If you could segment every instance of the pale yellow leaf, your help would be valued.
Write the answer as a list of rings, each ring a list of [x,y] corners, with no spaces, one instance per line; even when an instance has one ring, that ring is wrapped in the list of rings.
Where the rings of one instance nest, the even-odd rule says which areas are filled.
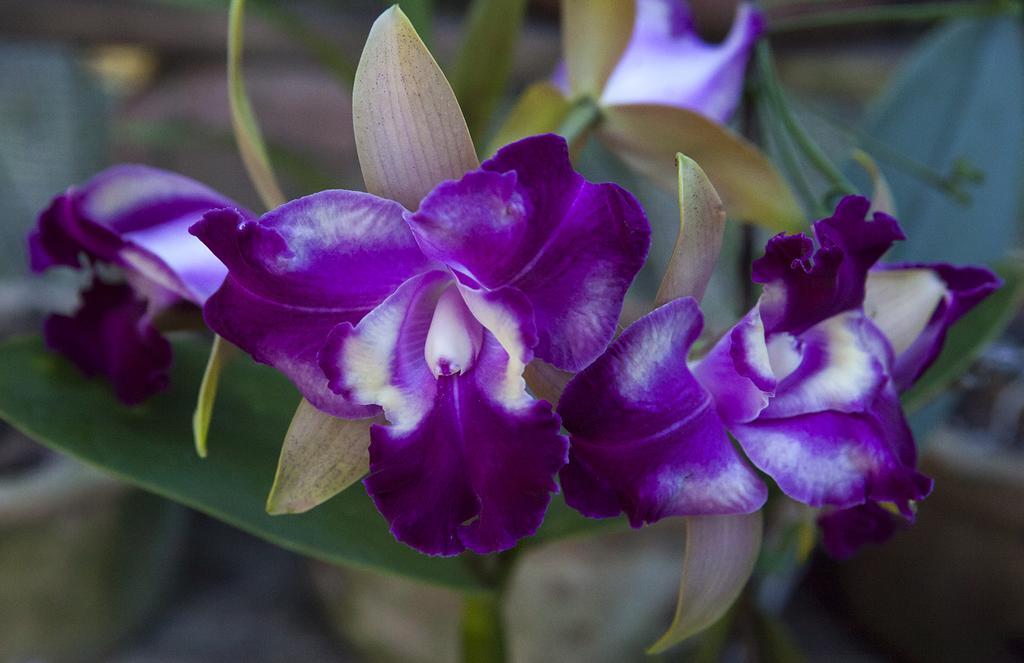
[[[897,209],[894,195],[886,179],[874,159],[867,153],[860,149],[854,149],[852,155],[853,159],[862,167],[871,179],[873,188],[871,199],[871,207],[870,212],[878,211],[897,217]]]
[[[547,81],[532,85],[521,95],[492,140],[485,154],[492,155],[504,145],[526,137],[539,134],[557,132],[571,109],[571,104],[557,87]]]
[[[193,416],[193,429],[194,443],[197,454],[202,458],[206,458],[208,451],[208,433],[219,384],[219,378],[224,367],[237,352],[237,348],[219,336],[215,336],[199,390],[196,407]]]
[[[538,359],[534,359],[527,365],[523,376],[531,392],[536,398],[548,401],[554,406],[558,403],[568,381],[572,378],[573,374],[556,368],[550,364]]]
[[[636,9],[635,0],[562,0],[562,20],[563,50],[571,94],[574,99],[583,96],[598,100],[606,83],[617,65],[631,38],[635,21]]]

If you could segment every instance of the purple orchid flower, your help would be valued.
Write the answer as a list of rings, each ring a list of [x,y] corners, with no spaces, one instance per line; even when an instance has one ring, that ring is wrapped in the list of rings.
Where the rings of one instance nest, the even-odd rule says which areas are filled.
[[[856,523],[864,536],[832,530],[825,542],[840,541],[847,547],[876,537],[879,527],[863,527],[861,515],[874,516],[879,502],[893,503],[906,518],[912,517],[910,502],[925,498],[933,482],[916,470],[916,448],[899,403],[898,391],[910,385],[938,355],[948,326],[1000,285],[997,277],[983,268],[936,265],[875,266],[877,261],[902,234],[895,219],[879,212],[867,219],[870,202],[852,195],[841,200],[833,216],[813,224],[818,246],[806,235],[778,235],[768,242],[765,256],[753,264],[753,279],[765,286],[758,304],[699,361],[686,363],[692,345],[701,333],[702,319],[696,302],[689,298],[672,301],[631,325],[603,356],[569,382],[557,409],[571,436],[570,462],[560,473],[567,502],[589,517],[607,517],[625,511],[634,527],[668,516],[751,513],[767,499],[765,486],[728,439],[735,438],[749,462],[771,477],[787,496],[809,505],[858,512],[834,517],[831,524]]]
[[[631,104],[656,104],[696,111],[721,124],[730,120],[742,94],[745,69],[754,45],[764,29],[764,17],[749,3],[740,3],[730,32],[721,44],[708,44],[696,32],[686,0],[637,0],[635,20],[631,39],[602,91],[599,103],[605,106]],[[553,81],[568,97],[569,89],[566,68],[562,63],[553,75]]]
[[[105,265],[121,268],[124,282],[109,282],[94,271],[91,286],[83,293],[81,306],[72,316],[52,315],[46,320],[44,333],[48,346],[70,358],[87,375],[105,375],[112,383],[117,397],[126,404],[137,404],[166,387],[172,355],[171,346],[154,325],[155,317],[182,301],[199,306],[219,287],[227,272],[223,265],[186,230],[208,210],[237,205],[204,185],[181,175],[140,165],[119,165],[101,172],[81,186],[72,187],[54,199],[39,216],[37,228],[29,235],[30,266],[37,273],[56,266],[77,268]]]
[[[398,539],[430,555],[456,555],[467,548],[480,554],[506,549],[537,530],[556,485],[553,477],[566,462],[568,441],[548,403],[529,398],[521,373],[534,356],[567,370],[579,370],[598,357],[614,334],[625,293],[646,256],[651,230],[640,206],[630,194],[614,184],[590,184],[572,169],[564,139],[549,134],[515,142],[460,179],[442,183],[424,198],[415,214],[390,200],[351,191],[325,191],[287,204],[253,221],[227,209],[207,214],[192,230],[228,266],[229,276],[204,307],[207,322],[217,333],[288,375],[308,400],[323,411],[347,418],[372,416],[382,408],[390,426],[372,426],[367,490]]]

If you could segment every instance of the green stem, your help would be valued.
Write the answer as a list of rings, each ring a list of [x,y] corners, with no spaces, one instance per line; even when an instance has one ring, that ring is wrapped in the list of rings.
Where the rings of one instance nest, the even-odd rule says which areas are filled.
[[[583,98],[576,102],[567,115],[556,132],[564,137],[570,146],[574,146],[586,136],[599,122],[601,118],[600,110],[595,101],[589,98]]]
[[[229,11],[228,42],[228,90],[232,124],[241,157],[251,180],[266,208],[273,209],[286,202],[272,169],[265,144],[245,89],[242,66],[245,0],[231,0]]]
[[[856,189],[832,162],[804,129],[793,114],[779,83],[772,60],[771,49],[766,40],[761,40],[757,46],[756,58],[763,92],[767,97],[776,115],[796,145],[810,162],[828,181],[833,191],[844,194],[856,193]]]
[[[501,593],[475,593],[464,595],[462,617],[462,663],[500,663],[505,660],[506,653],[501,610]]]
[[[953,18],[982,17],[1004,15],[1021,16],[1024,5],[1018,0],[994,0],[986,3],[975,0],[962,2],[937,2],[897,5],[884,5],[873,7],[839,9],[771,20],[768,26],[769,34],[777,34],[808,30],[880,23],[900,23],[929,22]]]

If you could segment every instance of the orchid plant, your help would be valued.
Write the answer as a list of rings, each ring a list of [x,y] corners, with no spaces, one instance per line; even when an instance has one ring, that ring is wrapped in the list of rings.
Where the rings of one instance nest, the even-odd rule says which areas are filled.
[[[174,320],[203,321],[218,338],[203,381],[195,436],[204,457],[212,400],[230,345],[284,375],[301,396],[280,450],[272,487],[256,482],[212,512],[311,554],[369,565],[391,555],[413,575],[500,594],[502,570],[517,549],[571,532],[596,530],[622,513],[635,529],[668,518],[685,518],[687,551],[676,618],[652,652],[671,647],[719,620],[745,587],[759,554],[768,499],[796,501],[816,515],[826,551],[843,558],[909,524],[933,482],[918,470],[916,446],[899,398],[937,361],[949,328],[1001,286],[987,267],[881,261],[895,241],[913,241],[884,207],[884,196],[844,195],[830,214],[810,225],[785,180],[756,145],[727,126],[741,102],[747,66],[765,24],[757,7],[742,3],[726,40],[714,46],[700,39],[682,0],[563,0],[564,61],[549,80],[528,88],[486,147],[475,145],[452,86],[400,8],[387,9],[371,27],[354,79],[352,101],[357,153],[367,191],[329,190],[284,202],[241,83],[241,1],[233,3],[231,89],[236,128],[244,159],[269,211],[258,215],[188,177],[143,166],[118,165],[54,198],[28,240],[33,270],[70,266],[93,274],[76,313],[47,319],[44,342],[87,374],[105,377],[128,412],[129,431],[147,418],[147,405],[171,380],[172,343],[164,336]],[[648,255],[652,225],[639,201],[619,184],[588,182],[572,159],[593,135],[643,176],[677,189],[681,214],[676,249],[644,316],[622,328],[624,298]],[[700,306],[722,247],[727,215],[778,231],[750,267],[761,294],[751,309],[723,333],[705,330]],[[204,505],[209,485],[233,476],[232,425],[215,426],[209,460],[183,459],[175,446],[170,472],[191,473],[194,496],[159,474],[145,438],[130,440],[139,455],[111,469],[191,504]],[[384,527],[394,540],[353,529],[336,557],[309,543],[349,517],[356,527]],[[94,388],[52,368],[52,392]],[[244,499],[269,487],[268,520]],[[77,453],[103,465],[101,442]],[[314,532],[289,540],[289,518]],[[421,555],[469,560],[463,570]],[[53,446],[45,424],[23,424]],[[28,420],[7,404],[3,414],[17,425]],[[309,520],[340,503],[336,517]],[[271,384],[267,373],[252,373],[256,384]]]

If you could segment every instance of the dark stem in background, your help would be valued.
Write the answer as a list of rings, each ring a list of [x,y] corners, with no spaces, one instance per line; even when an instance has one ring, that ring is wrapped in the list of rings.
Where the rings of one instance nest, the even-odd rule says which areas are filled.
[[[518,557],[518,549],[512,549],[493,555],[481,556],[465,552],[462,559],[471,572],[481,581],[488,591],[463,594],[461,633],[462,663],[501,663],[506,660],[507,653],[503,613],[505,591],[513,568]]]

